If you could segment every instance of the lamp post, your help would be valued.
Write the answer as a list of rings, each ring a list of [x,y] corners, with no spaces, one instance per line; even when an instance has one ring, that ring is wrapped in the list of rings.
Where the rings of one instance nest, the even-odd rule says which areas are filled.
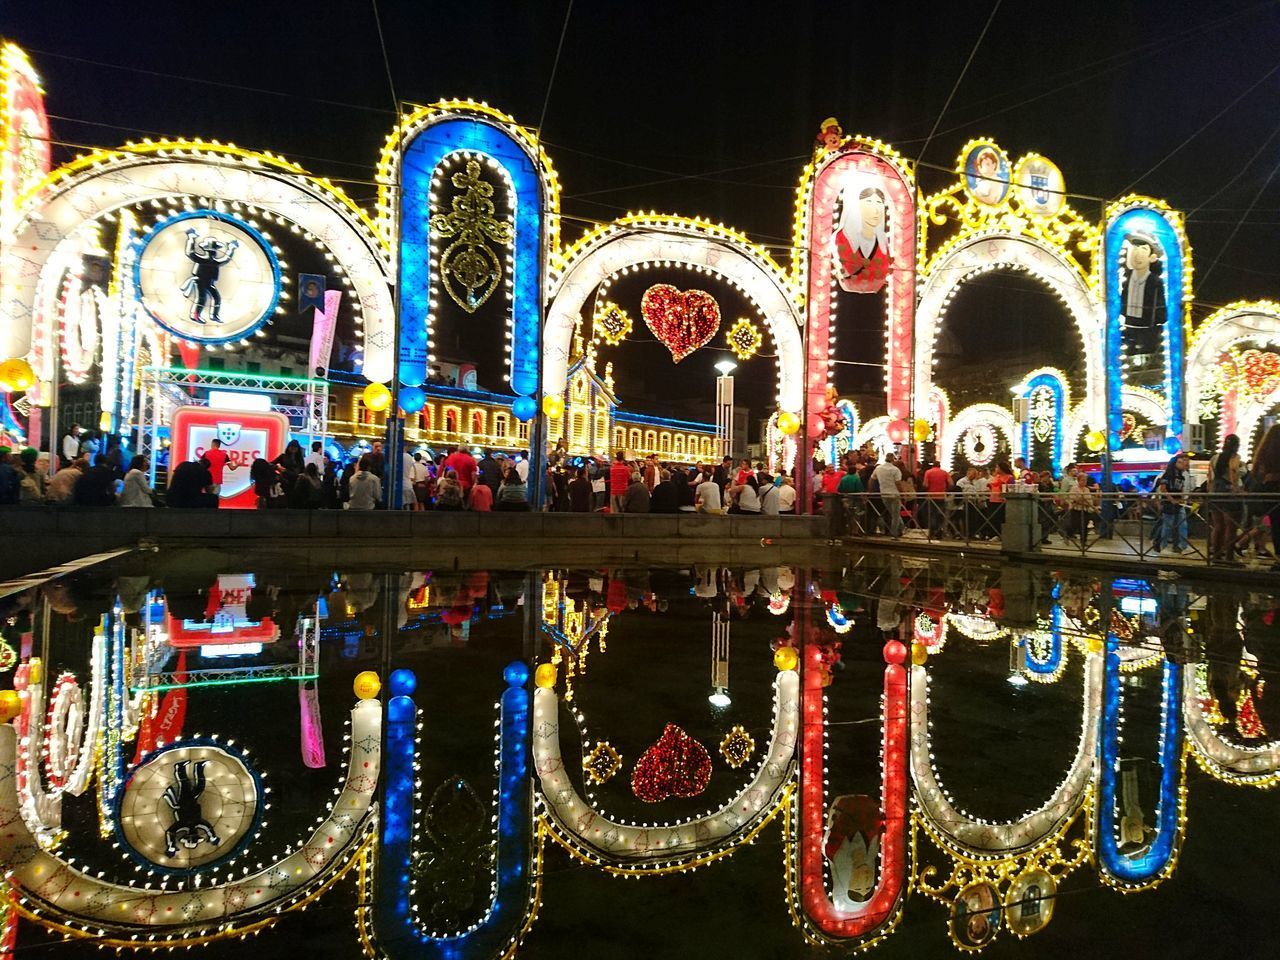
[[[728,618],[718,613],[713,613],[712,624],[712,645],[711,672],[712,692],[707,699],[715,709],[724,709],[730,706],[732,702],[729,693],[729,668],[730,622]]]
[[[737,362],[727,358],[717,362],[714,367],[720,374],[716,382],[716,422],[717,436],[720,446],[719,454],[721,458],[732,455],[733,429],[734,379],[731,373],[737,368]]]

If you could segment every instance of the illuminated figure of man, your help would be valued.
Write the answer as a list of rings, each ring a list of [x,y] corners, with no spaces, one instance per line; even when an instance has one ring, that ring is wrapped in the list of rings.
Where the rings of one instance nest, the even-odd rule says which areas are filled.
[[[831,867],[833,903],[841,910],[852,910],[866,903],[874,890],[881,836],[884,829],[884,821],[877,800],[865,795],[842,795],[834,799],[830,808],[824,842],[824,854]]]
[[[1160,351],[1162,332],[1166,319],[1166,298],[1161,276],[1163,250],[1151,236],[1139,232],[1127,235],[1120,303],[1121,315],[1124,319],[1123,340],[1127,354],[1134,359]]]
[[[855,183],[844,190],[841,220],[832,240],[840,287],[847,292],[860,293],[876,293],[884,287],[892,261],[889,251],[887,204],[884,192],[876,186],[866,186],[859,189]]]
[[[206,323],[202,313],[209,306],[209,319],[216,323],[222,322],[219,315],[222,300],[217,284],[221,267],[230,262],[239,246],[239,240],[225,241],[214,236],[199,237],[196,229],[187,229],[185,253],[193,265],[191,274],[181,289],[184,296],[193,300],[190,318],[193,322]]]

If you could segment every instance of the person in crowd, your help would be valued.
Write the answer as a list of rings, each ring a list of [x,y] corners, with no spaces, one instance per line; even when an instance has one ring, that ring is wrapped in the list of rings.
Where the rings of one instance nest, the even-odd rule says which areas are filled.
[[[36,504],[43,503],[45,498],[46,475],[38,469],[39,453],[33,448],[29,447],[22,450],[15,465],[19,478],[19,502],[25,504]]]
[[[257,498],[257,508],[265,509],[273,505],[272,501],[280,496],[277,490],[278,479],[277,468],[270,462],[260,457],[254,460],[250,467],[250,480]]]
[[[114,479],[121,481],[126,473],[123,448],[119,437],[113,437],[108,440],[105,456],[105,465],[111,470]]]
[[[778,485],[778,511],[780,515],[794,515],[797,495],[794,485],[794,477],[783,474]]]
[[[650,513],[671,514],[679,512],[679,486],[684,486],[687,490],[687,484],[677,482],[672,471],[664,469],[660,471],[659,481],[652,491],[649,507]]]
[[[713,469],[712,478],[720,488],[722,504],[726,501],[725,493],[728,487],[732,485],[733,475],[733,461],[731,456],[724,456],[719,464]]]
[[[671,471],[671,481],[675,489],[676,503],[676,513],[690,513],[695,511],[695,488],[689,484],[690,471],[680,467],[674,467]]]
[[[1280,571],[1280,424],[1274,424],[1267,429],[1254,454],[1253,471],[1256,476],[1254,481],[1257,492],[1272,495],[1262,499],[1259,508],[1267,511],[1275,559],[1272,570]]]
[[[117,492],[115,479],[109,467],[106,466],[104,455],[99,454],[90,468],[77,480],[73,492],[72,503],[78,506],[110,506],[115,504]]]
[[[662,470],[656,454],[651,453],[645,460],[642,472],[643,480],[648,491],[652,496],[652,492],[661,481],[661,474]]]
[[[499,489],[493,509],[500,511],[526,511],[530,509],[527,484],[521,477],[518,470],[513,468],[508,470]]]
[[[922,490],[925,495],[924,505],[927,512],[927,525],[929,537],[933,539],[940,538],[944,532],[946,517],[946,495],[951,487],[951,477],[937,460],[931,462],[922,477]]]
[[[294,509],[317,509],[321,506],[323,491],[323,481],[318,468],[314,462],[307,463],[288,494],[287,507]]]
[[[495,498],[493,492],[486,482],[479,480],[472,488],[467,504],[468,509],[477,512],[491,512],[494,508]]]
[[[210,492],[219,495],[224,479],[224,471],[229,458],[228,453],[222,449],[222,440],[216,437],[211,442],[209,448],[204,452],[203,457],[207,462],[213,481]],[[294,440],[290,442],[297,446],[299,453],[301,448]]]
[[[284,451],[270,462],[279,468],[279,481],[285,494],[287,494],[305,467],[301,444],[294,439],[289,441]],[[375,444],[379,449],[381,444]]]
[[[417,496],[416,485],[422,475],[418,461],[407,448],[402,450],[401,457],[402,461],[400,482],[401,500],[400,510],[415,511],[420,509]]]
[[[451,468],[445,468],[437,483],[435,509],[446,511],[458,511],[464,508],[464,498],[463,491],[455,470]]]
[[[358,468],[358,457],[354,457],[345,464],[339,480],[338,489],[339,499],[343,508],[347,508],[350,501],[350,483]]]
[[[1076,477],[1076,486],[1068,493],[1066,502],[1067,514],[1065,529],[1068,538],[1079,536],[1082,547],[1087,545],[1088,528],[1091,521],[1097,526],[1100,518],[1100,494],[1089,486],[1087,473],[1079,472]]]
[[[69,465],[58,471],[48,484],[46,490],[48,499],[54,503],[71,503],[75,485],[83,474],[88,468],[88,463],[84,458],[76,457],[71,461]]]
[[[903,475],[892,453],[886,453],[883,462],[876,467],[872,476],[879,492],[880,505],[887,533],[896,539],[902,536],[901,497],[898,484],[903,480]]]
[[[758,471],[755,475],[761,515],[775,516],[779,514],[780,490],[780,485],[770,473],[763,469]],[[763,463],[756,466],[762,467]]]
[[[148,477],[148,459],[142,455],[135,455],[132,459],[125,475],[119,501],[120,507],[141,507],[148,508],[154,506],[154,493]]]
[[[623,512],[626,493],[631,481],[631,468],[626,462],[624,450],[618,450],[609,472],[610,512],[615,513]]]
[[[368,470],[374,474],[380,481],[384,479],[385,475],[385,456],[383,448],[383,442],[374,440],[370,453],[369,452]]]
[[[310,451],[306,456],[304,462],[304,471],[307,464],[315,464],[320,475],[324,476],[327,466],[327,458],[323,450],[323,445],[321,441],[312,441]]]
[[[61,468],[66,470],[80,454],[80,438],[83,431],[81,426],[77,423],[73,423],[66,434],[62,438],[60,446],[61,460]]]
[[[1014,461],[1012,473],[1015,478],[1015,482],[1027,484],[1037,484],[1039,479],[1037,474],[1033,471],[1029,469],[1026,459],[1022,457],[1017,457]]]
[[[97,466],[96,458],[101,451],[101,442],[96,434],[90,430],[84,430],[81,435],[79,452],[86,457],[90,464]]]
[[[754,472],[747,470],[743,475],[743,484],[734,486],[730,490],[733,505],[728,512],[732,513],[760,515],[760,505],[759,492]]]
[[[722,506],[721,487],[715,480],[713,474],[713,478],[706,478],[695,488],[695,507],[698,512],[716,515],[721,515],[724,511]]]
[[[568,491],[570,478],[566,468],[555,467],[551,472],[547,488],[547,493],[551,503],[551,509],[557,512],[569,512],[571,508]]]
[[[1241,493],[1243,488],[1241,480],[1242,467],[1239,455],[1240,439],[1235,433],[1224,437],[1222,449],[1210,460],[1208,487],[1212,496],[1208,500],[1210,526],[1208,549],[1210,561],[1224,562],[1235,558],[1234,546],[1241,518],[1241,500],[1231,495]]]
[[[623,512],[630,513],[650,513],[651,497],[642,473],[638,471],[633,471],[630,482],[626,490],[623,501]]]
[[[529,461],[529,456],[527,451],[522,455],[518,455],[514,463],[514,467],[519,477],[520,481],[527,485],[528,481]]]
[[[747,458],[742,458],[733,480],[733,486],[740,486],[745,483],[747,476],[754,473],[751,467],[751,461]]]
[[[180,462],[171,472],[168,478],[165,500],[166,505],[172,508],[218,508],[218,495],[209,491],[212,482],[212,476],[207,463],[202,460]]]
[[[484,451],[482,458],[477,463],[478,482],[487,485],[490,489],[491,494],[496,494],[502,478],[502,463],[506,457],[500,453],[495,455],[492,450]]]
[[[835,464],[829,463],[823,465],[818,481],[822,486],[822,494],[829,497],[834,495],[840,488],[840,481],[844,478],[844,474],[837,470]]]
[[[443,464],[446,470],[452,470],[458,483],[461,488],[464,500],[469,494],[477,479],[478,473],[478,463],[469,451],[462,444],[458,444],[446,458]]]
[[[999,460],[988,484],[988,509],[989,539],[996,539],[1000,537],[1004,522],[1005,514],[1005,501],[1004,488],[1016,480],[1007,461]]]
[[[13,461],[11,448],[6,446],[0,446],[0,505],[16,505],[20,502],[21,479],[17,465]]]
[[[591,512],[593,491],[592,484],[586,467],[579,467],[573,479],[569,482],[567,490],[571,512],[580,513]]]
[[[360,457],[357,469],[350,481],[350,489],[349,510],[374,510],[380,505],[382,498],[382,481],[372,470],[372,454],[366,454]]]
[[[1158,480],[1155,488],[1160,509],[1160,526],[1154,546],[1162,553],[1186,554],[1190,549],[1187,538],[1188,525],[1186,499],[1188,473],[1190,461],[1186,453],[1179,453],[1170,460],[1164,472]]]

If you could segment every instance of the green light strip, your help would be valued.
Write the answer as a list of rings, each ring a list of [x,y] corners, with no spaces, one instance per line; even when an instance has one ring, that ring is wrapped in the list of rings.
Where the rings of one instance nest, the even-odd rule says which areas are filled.
[[[254,677],[191,683],[179,683],[163,684],[152,686],[136,686],[130,687],[130,693],[138,693],[162,691],[177,689],[191,689],[264,683],[317,680],[320,674],[303,675],[282,677]]]

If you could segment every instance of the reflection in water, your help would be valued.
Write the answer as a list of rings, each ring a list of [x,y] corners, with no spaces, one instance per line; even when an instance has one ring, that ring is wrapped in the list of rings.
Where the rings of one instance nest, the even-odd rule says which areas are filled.
[[[124,947],[191,945],[253,933],[311,904],[352,871],[359,945],[371,956],[505,957],[532,932],[544,889],[567,865],[629,877],[677,873],[715,864],[763,837],[779,844],[788,903],[801,939],[853,948],[912,934],[903,920],[940,903],[942,925],[957,948],[982,949],[1007,930],[1026,938],[1072,911],[1055,897],[1096,880],[1126,890],[1147,889],[1175,875],[1186,834],[1189,764],[1230,786],[1268,787],[1280,779],[1280,717],[1266,687],[1280,616],[1278,598],[1191,585],[864,556],[839,571],[751,568],[389,572],[354,568],[321,578],[255,569],[201,572],[197,563],[79,575],[0,599],[0,859],[9,871],[5,937],[72,936]],[[1039,718],[1040,740],[1020,736],[1028,717]],[[1058,772],[1042,786],[1036,758]]]

